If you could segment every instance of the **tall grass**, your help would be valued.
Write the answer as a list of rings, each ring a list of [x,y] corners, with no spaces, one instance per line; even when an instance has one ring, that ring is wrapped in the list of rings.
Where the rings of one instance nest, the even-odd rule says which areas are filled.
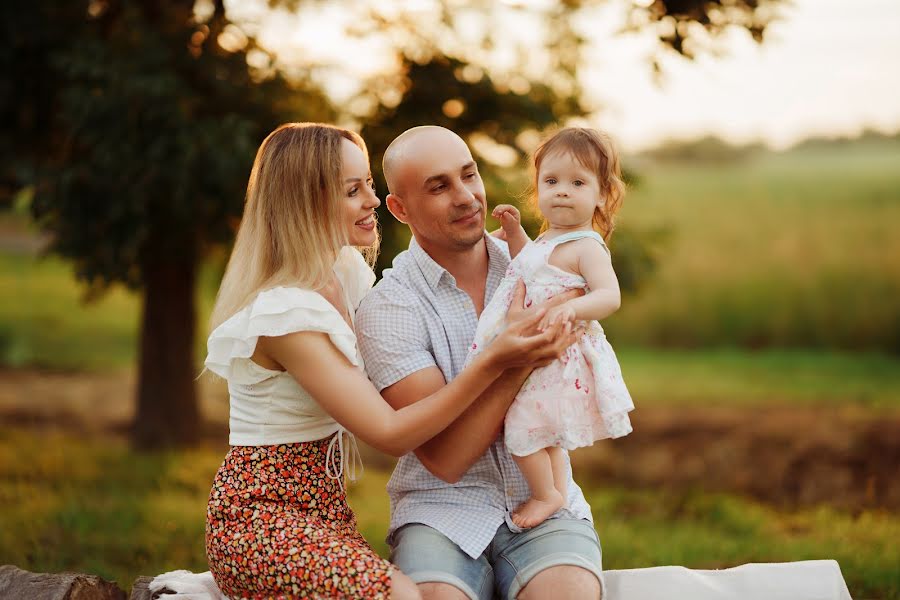
[[[607,327],[613,342],[681,347],[736,345],[747,347],[808,347],[900,351],[900,236],[896,236],[896,223],[900,222],[900,145],[861,145],[818,148],[781,154],[764,153],[743,161],[723,164],[647,163],[639,165],[640,185],[628,195],[620,222],[637,228],[664,229],[670,234],[659,250],[659,271],[637,297],[626,298],[619,313],[608,320]]]

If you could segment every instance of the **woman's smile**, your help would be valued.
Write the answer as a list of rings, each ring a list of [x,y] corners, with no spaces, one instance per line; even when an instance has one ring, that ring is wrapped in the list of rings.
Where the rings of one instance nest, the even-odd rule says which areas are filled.
[[[369,214],[365,217],[355,222],[355,226],[356,226],[366,231],[371,231],[375,229],[376,224],[374,212]]]

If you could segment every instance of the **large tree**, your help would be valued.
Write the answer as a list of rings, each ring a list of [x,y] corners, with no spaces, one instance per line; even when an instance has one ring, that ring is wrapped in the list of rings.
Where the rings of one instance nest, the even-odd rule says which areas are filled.
[[[2,59],[18,73],[8,85],[14,100],[2,106],[17,135],[11,147],[4,147],[4,158],[13,158],[3,180],[34,183],[33,216],[53,236],[50,250],[72,260],[90,295],[118,282],[142,291],[138,388],[133,437],[141,447],[194,442],[201,431],[195,389],[195,285],[199,261],[212,246],[228,242],[241,215],[247,177],[256,147],[269,130],[285,120],[330,119],[335,116],[324,96],[315,88],[289,84],[268,66],[268,55],[228,20],[222,2],[209,3],[205,13],[196,13],[193,1],[129,1],[57,2],[53,0],[30,0],[5,4],[4,26],[11,43]]]
[[[398,53],[397,72],[365,87],[369,110],[358,113],[333,108],[307,71],[293,67],[288,81],[269,51],[259,46],[246,23],[231,23],[222,0],[7,0],[0,9],[4,41],[0,49],[0,110],[6,133],[0,141],[0,206],[26,186],[34,191],[33,216],[52,237],[51,250],[71,260],[91,296],[118,282],[141,291],[143,299],[135,440],[144,446],[191,442],[199,435],[199,417],[194,388],[194,290],[198,266],[209,249],[229,242],[241,213],[244,188],[255,148],[267,132],[283,120],[359,120],[372,147],[375,165],[390,138],[409,125],[431,122],[447,125],[469,139],[484,162],[487,182],[493,191],[503,190],[509,177],[487,151],[486,141],[514,154],[519,165],[535,136],[524,135],[595,108],[583,105],[578,73],[592,8],[604,2],[583,0],[549,3],[471,1],[467,3],[434,1],[428,20],[417,8],[383,11],[384,3],[345,0],[347,10],[359,15],[357,35],[387,35]],[[743,27],[759,40],[778,0],[657,1],[628,5],[629,27],[653,30],[664,48],[689,57],[729,26]],[[516,62],[496,69],[494,50],[504,43],[506,9],[537,16],[542,24],[537,41],[513,42]],[[618,269],[636,282],[648,259],[640,243],[632,243],[633,249],[616,255],[637,257]],[[272,7],[304,10],[313,0],[269,0]],[[384,220],[388,240],[403,238]],[[483,24],[473,39],[473,17]]]

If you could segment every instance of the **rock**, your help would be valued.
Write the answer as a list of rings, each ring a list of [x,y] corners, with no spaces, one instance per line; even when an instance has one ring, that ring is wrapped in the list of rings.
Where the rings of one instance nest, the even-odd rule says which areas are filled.
[[[126,593],[113,582],[106,581],[98,576],[74,573],[65,573],[53,574],[28,572],[13,565],[2,565],[0,569],[0,600],[17,600],[21,599],[36,600],[126,600]]]

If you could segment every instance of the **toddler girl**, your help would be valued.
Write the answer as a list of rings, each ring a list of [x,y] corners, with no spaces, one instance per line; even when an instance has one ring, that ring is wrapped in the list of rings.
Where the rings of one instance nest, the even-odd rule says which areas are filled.
[[[505,443],[530,486],[531,497],[513,512],[512,521],[521,528],[534,527],[566,505],[566,464],[564,451],[591,445],[595,440],[620,437],[632,432],[628,412],[635,408],[623,381],[617,359],[598,321],[615,312],[620,306],[620,291],[606,242],[613,230],[613,216],[620,206],[624,192],[617,155],[608,137],[592,129],[566,128],[541,144],[535,154],[536,200],[545,220],[542,233],[533,243],[521,226],[519,211],[511,205],[498,205],[492,214],[502,222],[499,236],[508,242],[512,261],[497,292],[480,317],[469,361],[493,340],[502,326],[518,278],[526,284],[526,304],[540,303],[568,289],[581,288],[587,293],[548,310],[540,326],[544,327],[557,321],[584,322],[585,332],[561,359],[533,371],[520,390],[505,419]]]

